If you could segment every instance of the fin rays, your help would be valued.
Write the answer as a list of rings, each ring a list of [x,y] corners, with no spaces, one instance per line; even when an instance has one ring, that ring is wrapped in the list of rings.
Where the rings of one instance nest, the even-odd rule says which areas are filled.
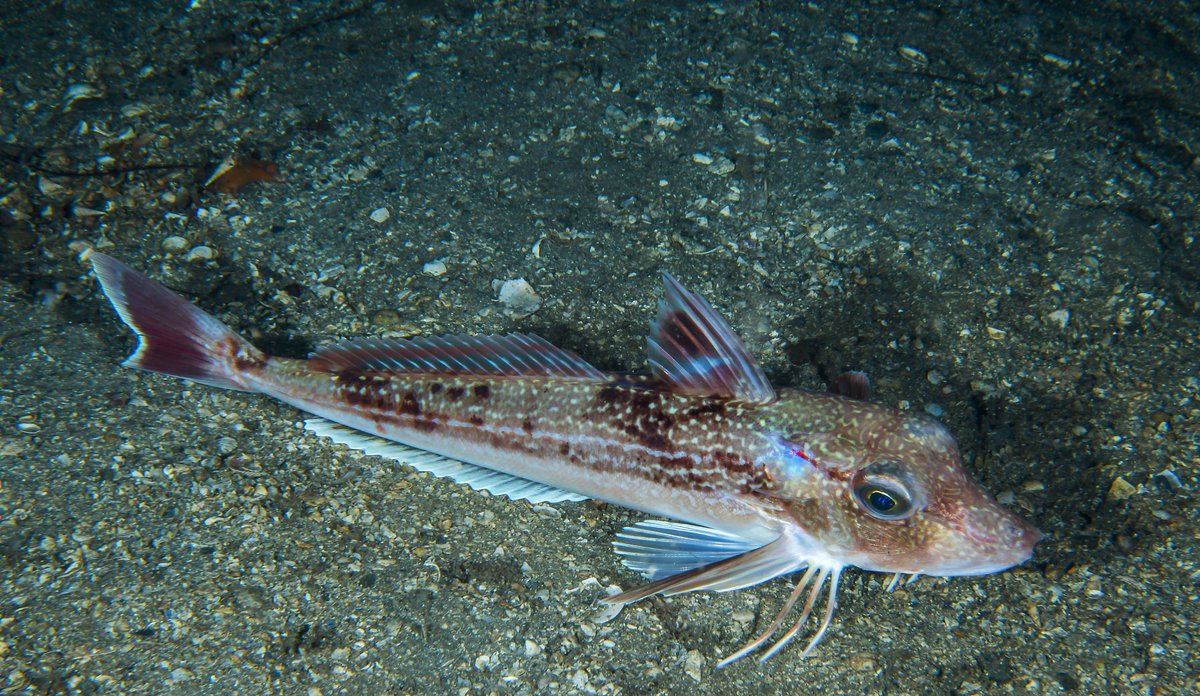
[[[828,592],[824,614],[816,632],[806,646],[799,658],[807,657],[822,639],[831,621],[836,605],[836,597],[840,578],[841,568],[809,566],[769,626],[760,634],[737,651],[719,662],[718,667],[723,668],[760,648],[775,635],[787,616],[807,587],[808,597],[797,621],[759,658],[759,662],[765,661],[784,648],[806,624],[818,600],[822,587],[828,582]]]

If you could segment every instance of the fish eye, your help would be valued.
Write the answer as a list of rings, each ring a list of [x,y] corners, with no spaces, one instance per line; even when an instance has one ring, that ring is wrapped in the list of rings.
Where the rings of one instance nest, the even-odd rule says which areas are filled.
[[[890,521],[904,519],[914,514],[919,504],[914,498],[921,498],[919,491],[904,470],[900,463],[887,461],[870,465],[859,471],[855,481],[854,490],[856,499],[866,512],[877,519]]]
[[[877,518],[889,520],[903,518],[910,509],[909,501],[900,491],[875,483],[866,483],[855,490],[857,498],[867,511]]]

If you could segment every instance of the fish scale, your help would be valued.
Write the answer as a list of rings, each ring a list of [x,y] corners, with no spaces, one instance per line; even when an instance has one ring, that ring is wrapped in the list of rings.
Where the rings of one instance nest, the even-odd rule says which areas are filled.
[[[104,293],[140,341],[125,365],[226,388],[268,395],[315,416],[305,426],[317,435],[481,490],[533,502],[602,500],[659,516],[622,530],[613,546],[629,567],[652,580],[648,585],[603,599],[621,606],[657,594],[736,590],[804,570],[787,601],[765,629],[719,663],[723,666],[759,650],[764,660],[786,647],[823,603],[819,623],[800,656],[814,650],[832,622],[842,570],[848,567],[896,574],[958,576],[996,572],[1028,560],[1042,534],[999,504],[969,478],[949,431],[930,419],[869,403],[869,381],[863,373],[845,373],[825,393],[773,388],[732,329],[711,304],[664,273],[664,297],[648,337],[650,376],[603,373],[575,354],[530,334],[356,340],[334,344],[303,360],[268,357],[210,315],[109,256],[94,252],[88,255]],[[798,605],[799,617],[784,631],[784,621]]]

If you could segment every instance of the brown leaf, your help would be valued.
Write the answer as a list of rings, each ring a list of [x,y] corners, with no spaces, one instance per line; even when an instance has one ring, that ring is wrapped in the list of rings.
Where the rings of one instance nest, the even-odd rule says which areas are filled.
[[[281,180],[280,170],[274,163],[253,159],[240,159],[230,164],[226,161],[205,184],[206,188],[228,194],[236,194],[245,186],[254,182],[277,182]]]

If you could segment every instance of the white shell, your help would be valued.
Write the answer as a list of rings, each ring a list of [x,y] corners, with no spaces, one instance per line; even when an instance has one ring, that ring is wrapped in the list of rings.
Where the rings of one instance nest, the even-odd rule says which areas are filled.
[[[910,61],[919,65],[926,65],[929,61],[928,57],[920,50],[909,46],[901,46],[897,49],[901,56]]]
[[[541,304],[542,300],[529,283],[523,278],[505,280],[500,284],[498,299],[512,315],[519,317],[527,316],[537,311]]]

